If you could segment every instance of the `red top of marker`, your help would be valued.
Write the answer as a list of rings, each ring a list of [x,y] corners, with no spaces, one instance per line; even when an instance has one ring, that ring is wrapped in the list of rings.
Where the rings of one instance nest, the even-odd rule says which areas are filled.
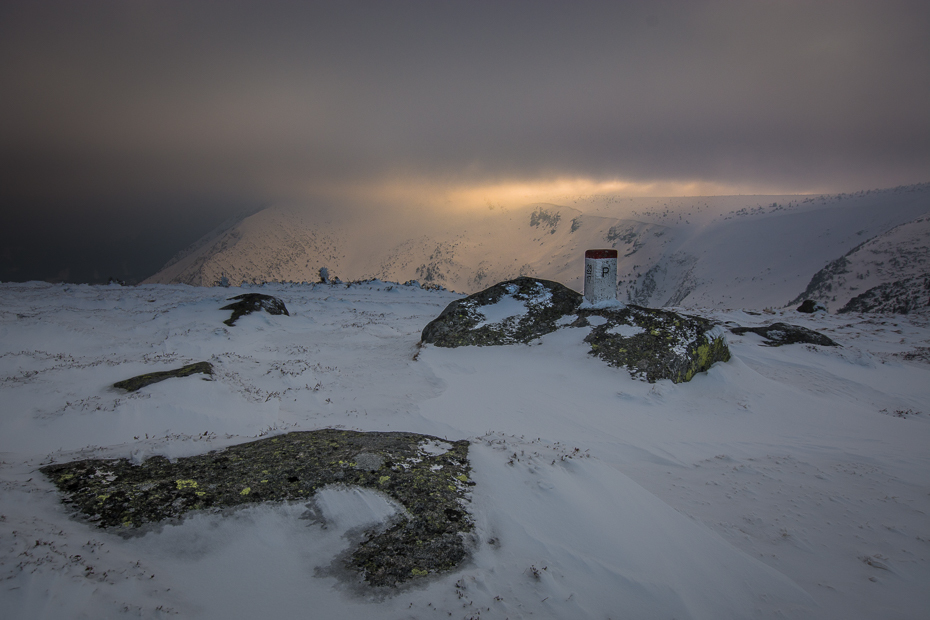
[[[618,258],[618,251],[614,249],[595,249],[591,250],[587,250],[585,253],[585,258],[596,259],[614,258],[614,259]]]

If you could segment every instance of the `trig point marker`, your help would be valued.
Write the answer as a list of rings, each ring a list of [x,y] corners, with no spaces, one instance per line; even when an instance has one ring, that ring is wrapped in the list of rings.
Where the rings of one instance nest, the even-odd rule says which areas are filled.
[[[594,249],[585,251],[584,302],[593,305],[605,302],[616,302],[617,296],[617,267],[618,251],[614,249]]]

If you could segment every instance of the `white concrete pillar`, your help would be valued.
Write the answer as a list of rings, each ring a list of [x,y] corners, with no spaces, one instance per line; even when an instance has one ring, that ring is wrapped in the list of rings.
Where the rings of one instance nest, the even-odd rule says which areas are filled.
[[[614,249],[595,249],[585,251],[584,301],[588,304],[594,305],[617,301],[617,267],[618,251]]]

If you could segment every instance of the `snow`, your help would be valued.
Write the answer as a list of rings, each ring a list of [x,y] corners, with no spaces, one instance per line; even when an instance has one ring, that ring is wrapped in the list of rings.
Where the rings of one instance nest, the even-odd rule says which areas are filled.
[[[524,316],[527,312],[526,301],[515,298],[511,295],[503,295],[496,303],[481,307],[478,312],[484,316],[484,320],[475,325],[475,329],[486,325],[492,325],[499,324],[509,318]]]
[[[645,329],[639,326],[633,325],[616,325],[608,330],[608,333],[620,336],[626,338],[632,337],[645,332]]]
[[[484,320],[474,325],[475,329],[483,326],[500,324],[508,319],[522,317],[533,307],[543,306],[551,304],[552,294],[545,286],[537,283],[535,293],[524,300],[519,299],[513,296],[520,290],[517,285],[511,284],[506,287],[508,293],[503,295],[496,303],[480,307],[477,312],[484,316]]]
[[[452,445],[445,442],[434,441],[422,442],[418,447],[419,451],[431,456],[437,456],[448,452],[452,447]]]
[[[355,487],[351,488],[330,486],[322,488],[313,496],[313,503],[323,523],[329,526],[335,526],[345,530],[368,527],[387,522],[392,517],[404,511],[402,506],[384,494],[368,489]]]
[[[225,298],[254,289],[216,289],[171,285],[103,287],[0,283],[0,608],[5,619],[111,617],[251,618],[263,615],[356,618],[918,618],[930,607],[930,450],[930,366],[903,356],[930,342],[930,328],[924,318],[683,309],[731,325],[753,326],[782,321],[819,330],[843,347],[760,347],[758,336],[725,334],[734,358],[685,384],[643,383],[591,356],[570,327],[525,346],[417,349],[419,331],[458,295],[375,282],[363,285],[267,285],[257,290],[283,299],[292,316],[248,315],[226,328]],[[469,509],[477,527],[472,557],[458,569],[385,594],[360,586],[339,560],[358,540],[359,528],[387,521],[401,508],[376,492],[328,486],[310,502],[258,506],[225,514],[198,514],[126,539],[70,517],[53,486],[37,469],[44,464],[91,457],[178,458],[278,433],[334,427],[361,430],[412,431],[452,440],[469,439],[474,482]],[[108,387],[122,378],[202,360],[215,365],[212,382],[197,375],[153,384],[130,396]],[[449,449],[443,441],[420,444],[424,454]]]

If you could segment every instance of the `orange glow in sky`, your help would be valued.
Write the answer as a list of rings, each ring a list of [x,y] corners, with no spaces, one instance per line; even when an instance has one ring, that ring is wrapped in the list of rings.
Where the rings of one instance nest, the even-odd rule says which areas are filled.
[[[788,193],[782,188],[729,185],[698,181],[665,181],[647,182],[562,177],[553,179],[503,181],[484,183],[441,182],[420,178],[398,178],[378,183],[331,187],[323,191],[325,195],[358,204],[380,204],[454,210],[495,207],[516,207],[539,202],[562,203],[578,197],[604,195],[619,197],[663,197],[782,194]],[[812,188],[810,193],[818,193],[817,188]]]

